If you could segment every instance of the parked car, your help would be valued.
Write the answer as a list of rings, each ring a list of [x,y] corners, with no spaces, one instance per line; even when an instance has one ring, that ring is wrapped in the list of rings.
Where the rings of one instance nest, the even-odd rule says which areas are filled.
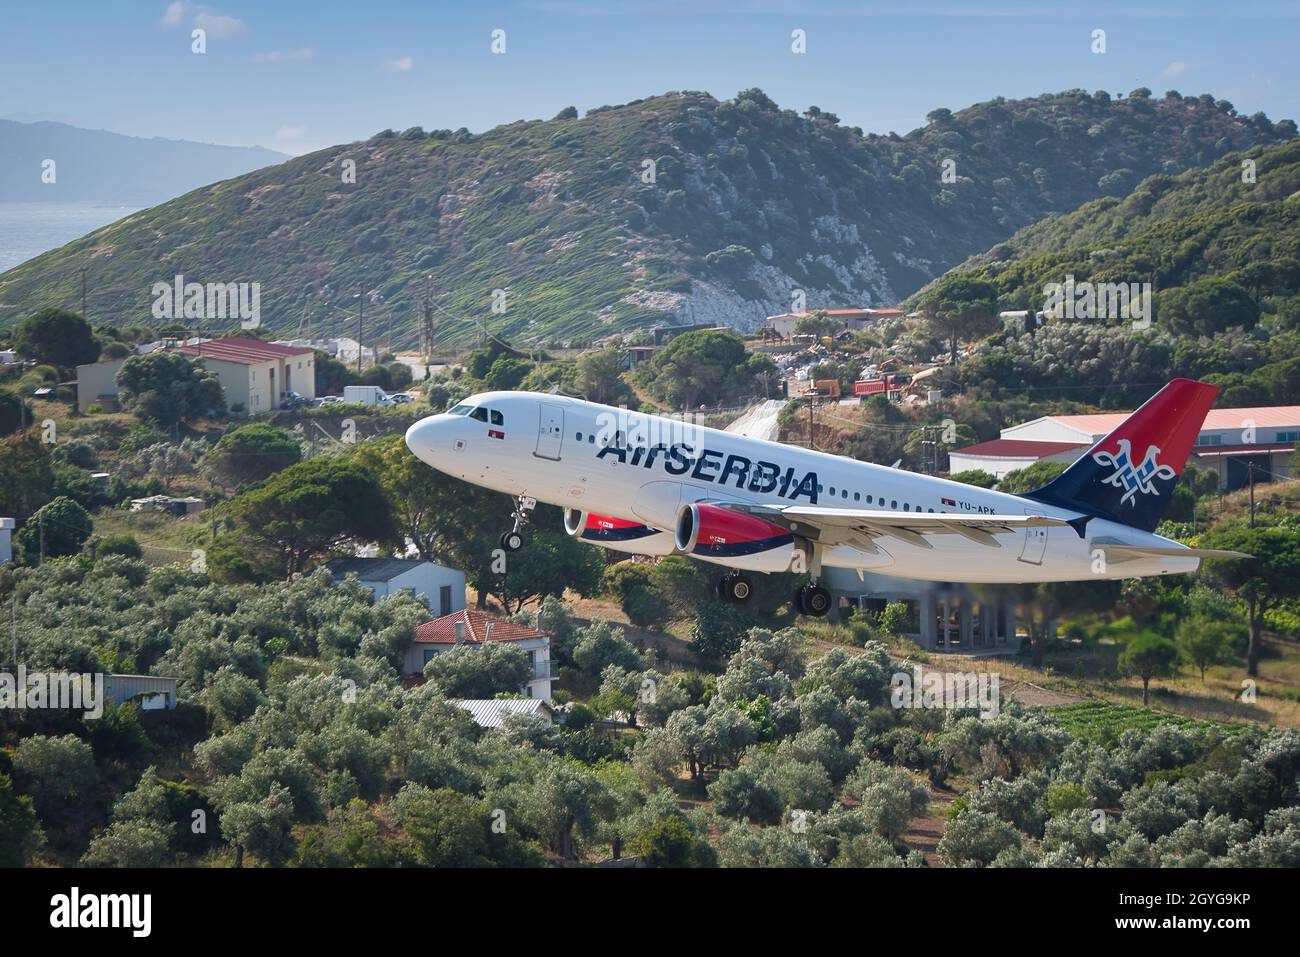
[[[313,400],[314,407],[321,407],[330,405],[343,403],[343,399],[337,395],[329,395]]]
[[[417,401],[416,396],[408,392],[400,392],[390,395],[389,397],[393,402],[398,404],[411,403]]]
[[[311,400],[292,390],[290,390],[285,393],[281,403],[281,408],[286,409],[292,409],[306,407],[311,404]]]

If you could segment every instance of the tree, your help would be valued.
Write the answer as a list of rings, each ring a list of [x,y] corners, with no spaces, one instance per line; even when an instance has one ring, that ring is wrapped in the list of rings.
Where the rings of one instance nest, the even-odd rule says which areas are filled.
[[[135,414],[144,421],[165,427],[203,416],[225,414],[226,405],[223,391],[214,373],[207,371],[185,354],[175,350],[159,349],[144,355],[135,355],[127,359],[117,373],[115,380],[121,391],[123,407]]]
[[[20,429],[33,423],[31,406],[18,394],[14,392],[0,392],[0,436],[10,435]]]
[[[1154,632],[1138,631],[1130,637],[1119,657],[1120,668],[1126,672],[1140,677],[1143,684],[1143,707],[1149,706],[1149,684],[1152,679],[1171,675],[1177,658],[1177,649],[1174,642]]]
[[[522,547],[518,552],[497,554],[499,545],[489,553],[492,563],[486,575],[476,577],[476,587],[495,597],[508,608],[517,612],[528,602],[549,596],[561,596],[570,589],[582,596],[593,595],[599,590],[604,563],[599,551],[563,532],[558,507],[538,504]],[[498,557],[504,564],[504,570],[497,563]]]
[[[15,540],[29,556],[59,557],[77,554],[93,531],[93,522],[84,508],[75,501],[64,496],[59,496],[36,511],[18,532]]]
[[[616,346],[609,346],[603,349],[590,351],[579,356],[577,363],[579,389],[589,401],[612,405],[628,402],[634,397],[632,391],[622,377],[623,367],[623,349]]]
[[[40,441],[39,433],[34,429],[25,433],[0,438],[0,515],[12,517],[19,523],[25,523],[34,512],[50,501],[54,479],[54,470],[48,446]]]
[[[271,475],[302,460],[300,443],[288,431],[263,423],[253,423],[230,430],[223,435],[212,450],[202,458],[202,468],[216,484],[224,488],[233,488],[262,481]]]
[[[1060,462],[1040,461],[1021,469],[1011,470],[997,484],[997,491],[1018,494],[1033,491],[1048,484],[1065,471],[1068,465]]]
[[[268,795],[260,800],[247,800],[231,803],[222,812],[220,822],[222,832],[236,850],[235,868],[242,868],[245,851],[252,852],[272,867],[282,865],[292,857],[295,845],[292,833],[293,815],[293,803],[288,789],[278,784],[273,784]]]
[[[623,635],[621,629],[617,630],[607,621],[598,620],[579,630],[573,654],[576,667],[589,674],[600,675],[608,666],[615,666],[632,671],[642,669],[645,664],[640,653]]]
[[[482,699],[491,698],[500,693],[515,693],[531,679],[532,671],[527,654],[513,645],[497,642],[485,642],[477,645],[462,645],[434,656],[425,667],[424,674],[438,689],[444,697],[453,698]]]
[[[37,361],[65,368],[93,362],[99,357],[100,345],[90,327],[80,315],[60,308],[46,308],[28,317],[20,323],[13,339],[16,351]]]
[[[811,335],[820,338],[832,335],[844,328],[843,324],[829,319],[826,310],[822,309],[801,317],[795,323],[794,332],[799,335]]]
[[[230,514],[236,529],[233,553],[218,557],[229,566],[251,548],[261,560],[261,568],[273,567],[285,578],[304,570],[307,562],[349,542],[395,543],[397,535],[390,504],[374,474],[358,462],[342,456],[321,456],[283,469],[255,488],[239,495],[230,505]]]
[[[1246,559],[1209,560],[1206,569],[1211,579],[1247,603],[1249,634],[1247,653],[1247,673],[1258,677],[1264,620],[1268,612],[1282,603],[1300,596],[1300,532],[1280,527],[1250,527],[1238,522],[1219,526],[1202,537],[1202,547],[1239,551],[1254,557]]]
[[[49,823],[78,804],[89,800],[98,778],[91,746],[73,734],[58,737],[36,735],[22,740],[13,755],[13,767],[25,783],[24,790],[30,794],[42,819]]]
[[[960,339],[975,340],[991,335],[1000,328],[996,313],[997,289],[990,281],[979,278],[973,273],[955,270],[947,273],[927,290],[920,299],[919,307],[932,334],[949,342],[951,363],[955,365],[958,360],[958,344]]]
[[[1225,663],[1230,659],[1233,650],[1245,635],[1245,628],[1227,621],[1203,617],[1193,617],[1180,622],[1175,633],[1175,641],[1181,658],[1199,670],[1204,685],[1206,668]]]
[[[991,474],[981,469],[970,469],[951,474],[949,480],[981,488],[990,489],[996,485],[998,480]]]
[[[759,354],[748,354],[740,337],[728,330],[702,330],[678,335],[657,352],[640,374],[641,382],[654,396],[678,408],[694,408],[701,404],[713,405],[735,400],[742,395],[766,394],[766,384],[779,382],[779,374],[770,357]]]
[[[678,813],[660,819],[649,824],[633,836],[628,845],[629,851],[640,858],[649,867],[675,868],[690,867],[697,863],[697,840],[685,818]]]
[[[40,839],[40,831],[31,798],[14,794],[11,777],[0,773],[0,868],[17,868],[25,865]]]
[[[578,840],[593,833],[597,825],[595,810],[605,791],[601,781],[588,769],[577,762],[550,762],[528,789],[524,801],[524,814],[533,829],[542,836],[552,850],[568,861],[578,857]]]
[[[1176,332],[1185,335],[1212,336],[1234,326],[1250,329],[1257,323],[1260,308],[1248,291],[1235,283],[1223,278],[1211,277],[1163,290],[1157,294],[1155,305],[1157,320],[1172,327]]]

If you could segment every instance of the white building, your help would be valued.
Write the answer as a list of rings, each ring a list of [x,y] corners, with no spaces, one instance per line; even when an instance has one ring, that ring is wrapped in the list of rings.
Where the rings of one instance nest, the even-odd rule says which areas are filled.
[[[427,560],[374,557],[358,557],[331,561],[327,566],[336,582],[341,582],[352,574],[362,584],[370,588],[377,600],[404,592],[424,599],[432,611],[441,617],[465,609],[466,576],[463,572]]]
[[[1198,469],[1216,471],[1223,490],[1238,489],[1249,482],[1249,468],[1253,464],[1257,483],[1290,476],[1290,458],[1300,438],[1300,406],[1277,406],[1211,410],[1203,423],[1190,460]],[[1046,416],[1001,430],[1001,438],[951,452],[950,473],[979,468],[1001,478],[1008,472],[1041,461],[1072,462],[1121,423],[1132,412],[1112,412],[1091,414]]]
[[[120,391],[115,378],[126,359],[112,359],[99,362],[83,364],[76,367],[77,381],[77,403],[79,411],[86,413],[91,405],[97,405],[106,410],[116,410]]]
[[[178,678],[146,675],[108,674],[105,681],[105,691],[107,699],[118,705],[130,701],[136,702],[142,710],[168,710],[176,708]]]
[[[553,677],[549,634],[517,623],[496,618],[485,612],[467,608],[422,624],[416,630],[416,636],[405,657],[403,671],[404,675],[422,675],[425,665],[437,655],[449,652],[458,646],[481,647],[488,642],[508,643],[523,650],[528,656],[532,670],[531,679],[518,690],[530,698],[551,699]]]
[[[180,351],[201,361],[206,369],[215,373],[231,411],[253,414],[270,411],[279,407],[288,392],[292,391],[309,399],[315,397],[315,353],[309,348],[283,346],[244,337],[227,337],[181,347]]]

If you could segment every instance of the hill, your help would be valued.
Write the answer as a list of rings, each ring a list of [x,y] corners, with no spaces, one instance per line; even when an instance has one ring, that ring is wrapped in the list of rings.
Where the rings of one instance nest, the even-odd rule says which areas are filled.
[[[1123,408],[1175,375],[1204,378],[1222,385],[1221,407],[1300,403],[1300,140],[1286,143],[1230,154],[1204,169],[1149,177],[1125,198],[1105,197],[1027,228],[960,266],[993,282],[1002,309],[1042,309],[1047,305],[1046,286],[1073,276],[1076,283],[1152,284],[1150,328],[1136,329],[1123,317],[1049,321],[1032,331],[1011,325],[945,377],[949,386],[973,388],[990,397],[1028,390],[1037,400],[1059,397]]]
[[[1177,176],[1155,175],[1143,180],[1127,197],[1104,197],[1085,204],[1073,212],[1046,218],[961,265],[963,269],[978,269],[996,281],[1008,299],[1031,302],[1042,298],[1041,285],[1070,273],[1081,280],[1152,278],[1160,290],[1218,276],[1238,280],[1254,293],[1266,293],[1281,285],[1268,277],[1285,274],[1293,280],[1300,256],[1300,139],[1228,155],[1206,168],[1191,170]],[[1250,163],[1253,179],[1242,175],[1245,163]]]
[[[1053,212],[1065,212],[1106,193],[1124,193],[1153,172],[1177,173],[1237,150],[1294,136],[1293,122],[1240,117],[1226,101],[1150,97],[1143,89],[1122,100],[1078,90],[1016,101],[994,100],[959,111],[935,110],[926,126],[905,135],[864,135],[814,106],[802,115],[782,109],[756,89],[725,102],[703,93],[675,92],[578,116],[571,108],[549,121],[520,121],[476,135],[466,131],[391,130],[211,185],[129,217],[0,275],[0,325],[46,305],[76,302],[83,265],[91,276],[90,310],[96,321],[147,322],[153,284],[183,273],[190,282],[260,282],[263,323],[276,330],[295,326],[310,312],[317,332],[352,324],[342,312],[364,291],[376,322],[392,321],[396,345],[415,341],[420,299],[427,282],[433,292],[437,338],[463,342],[475,321],[528,342],[582,339],[673,318],[752,327],[764,314],[789,309],[793,290],[804,290],[808,306],[894,303],[949,267]]]
[[[140,138],[99,130],[90,130],[53,122],[23,123],[0,119],[0,202],[102,203],[139,207],[164,202],[203,185],[288,160],[287,154],[259,147],[235,147],[157,138]],[[43,163],[51,158],[56,162],[54,183],[42,181]]]

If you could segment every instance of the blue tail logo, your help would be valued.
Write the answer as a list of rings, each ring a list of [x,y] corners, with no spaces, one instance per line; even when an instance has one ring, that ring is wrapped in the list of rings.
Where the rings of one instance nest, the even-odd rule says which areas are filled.
[[[1120,502],[1132,506],[1136,505],[1135,495],[1139,492],[1149,495],[1160,495],[1161,491],[1153,483],[1153,479],[1169,480],[1176,478],[1177,474],[1173,468],[1158,461],[1160,450],[1156,445],[1148,446],[1142,462],[1135,466],[1132,461],[1131,442],[1127,439],[1118,439],[1118,453],[1100,450],[1092,455],[1092,460],[1102,467],[1113,467],[1116,471],[1103,479],[1103,483],[1124,490]]]

